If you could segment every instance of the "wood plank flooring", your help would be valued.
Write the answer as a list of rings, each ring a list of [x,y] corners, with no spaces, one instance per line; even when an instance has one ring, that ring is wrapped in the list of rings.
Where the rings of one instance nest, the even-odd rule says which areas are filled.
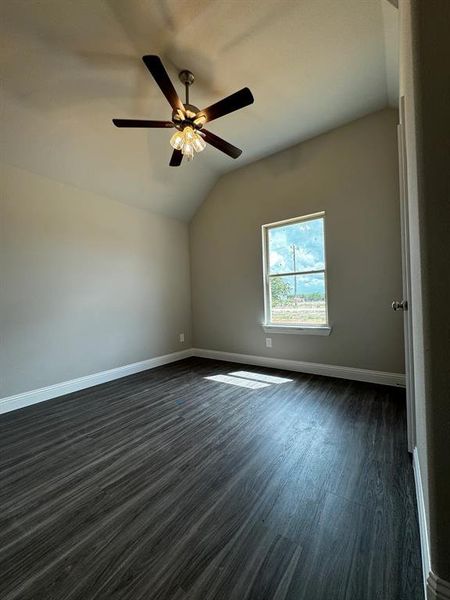
[[[398,389],[200,359],[188,359],[4,415],[0,419],[0,599],[5,600],[423,600],[418,529],[411,462],[407,452],[404,392]],[[289,378],[254,390],[204,378],[237,371]]]

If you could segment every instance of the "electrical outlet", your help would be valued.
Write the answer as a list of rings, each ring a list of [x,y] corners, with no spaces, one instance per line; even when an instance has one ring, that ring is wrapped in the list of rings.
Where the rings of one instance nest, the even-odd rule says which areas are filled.
[[[268,348],[272,348],[272,338],[266,338],[266,347]]]
[[[180,343],[184,343],[185,339],[184,333],[180,333],[179,336],[179,341]]]

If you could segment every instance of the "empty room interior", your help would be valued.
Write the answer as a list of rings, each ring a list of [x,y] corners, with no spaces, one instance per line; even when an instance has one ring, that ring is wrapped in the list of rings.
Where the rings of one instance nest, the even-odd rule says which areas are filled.
[[[0,121],[0,600],[450,600],[450,49],[450,0],[0,0]]]

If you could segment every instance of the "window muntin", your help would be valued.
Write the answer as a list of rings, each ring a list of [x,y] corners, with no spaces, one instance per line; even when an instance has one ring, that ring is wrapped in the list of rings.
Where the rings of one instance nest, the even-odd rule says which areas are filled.
[[[328,325],[324,223],[324,213],[317,214],[263,226],[265,285],[265,321],[267,325],[315,327]]]

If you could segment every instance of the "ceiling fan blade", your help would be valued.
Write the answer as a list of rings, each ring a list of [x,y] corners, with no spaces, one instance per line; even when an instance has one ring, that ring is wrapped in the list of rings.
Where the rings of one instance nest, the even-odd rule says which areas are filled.
[[[147,55],[142,57],[143,61],[168,101],[174,110],[181,109],[184,113],[184,106],[179,97],[159,57],[155,55]]]
[[[206,118],[206,123],[240,109],[253,103],[254,102],[254,98],[249,88],[246,87],[204,109],[198,113],[197,118],[198,118],[204,115]]]
[[[202,128],[201,132],[203,135],[205,141],[223,152],[234,159],[238,158],[242,154],[242,150],[234,146],[228,142],[219,137],[212,133]]]
[[[112,122],[117,127],[122,127],[145,128],[171,128],[175,125],[170,121],[146,120],[122,119],[113,119]]]
[[[181,162],[182,162],[183,156],[182,152],[179,150],[174,150],[171,157],[169,164],[169,166],[175,167],[176,166],[180,166]]]

